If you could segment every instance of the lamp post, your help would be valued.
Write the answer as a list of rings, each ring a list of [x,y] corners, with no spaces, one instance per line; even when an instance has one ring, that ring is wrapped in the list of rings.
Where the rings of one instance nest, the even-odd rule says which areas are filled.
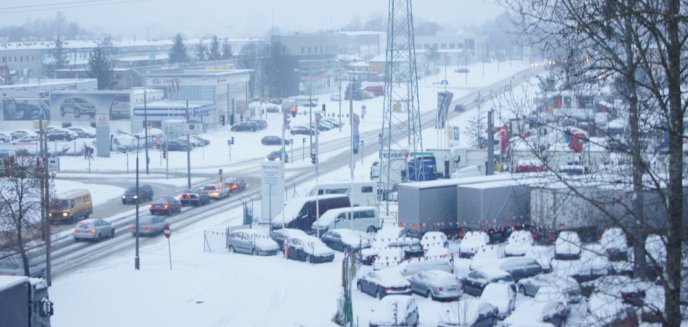
[[[50,226],[48,221],[49,203],[49,184],[48,161],[48,146],[47,137],[45,129],[47,122],[44,111],[42,111],[42,120],[40,120],[40,152],[42,169],[40,179],[41,199],[42,203],[41,208],[42,229],[45,240],[46,268],[46,281],[49,287],[51,285],[51,235]]]
[[[137,140],[136,168],[136,182],[135,205],[136,207],[135,214],[135,270],[140,270],[139,244],[139,154],[140,142],[140,138],[137,134],[136,138]]]
[[[145,87],[144,88],[144,127],[145,145],[146,167],[146,175],[150,174],[149,173],[149,164],[148,143],[148,133],[147,112],[147,91]]]

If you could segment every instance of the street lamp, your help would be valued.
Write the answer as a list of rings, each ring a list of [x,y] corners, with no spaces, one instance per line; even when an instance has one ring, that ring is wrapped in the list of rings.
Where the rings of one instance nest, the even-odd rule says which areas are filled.
[[[135,203],[136,207],[135,222],[135,267],[136,270],[140,270],[139,244],[139,198],[140,200],[139,193],[139,156],[140,140],[140,136],[136,135],[137,142],[136,165],[136,184]]]

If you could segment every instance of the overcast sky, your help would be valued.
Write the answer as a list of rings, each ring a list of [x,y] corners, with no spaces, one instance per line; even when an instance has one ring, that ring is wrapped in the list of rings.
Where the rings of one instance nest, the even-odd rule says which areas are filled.
[[[2,0],[0,6],[0,26],[23,24],[28,19],[54,16],[58,10],[63,12],[69,21],[74,21],[91,30],[126,37],[136,36],[166,37],[180,31],[190,37],[211,34],[227,36],[263,36],[272,25],[287,32],[298,31],[307,32],[325,29],[337,29],[358,17],[364,22],[373,15],[386,15],[388,0],[382,0],[194,0],[190,1],[174,0]],[[496,16],[503,11],[493,0],[417,0],[413,2],[415,19],[435,22],[456,27],[480,24]]]

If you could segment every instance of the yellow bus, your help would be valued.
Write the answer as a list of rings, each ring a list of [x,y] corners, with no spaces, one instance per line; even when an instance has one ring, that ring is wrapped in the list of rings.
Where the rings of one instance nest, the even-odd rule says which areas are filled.
[[[49,220],[53,223],[70,223],[82,219],[88,218],[93,211],[92,197],[89,191],[85,189],[75,189],[57,193],[50,201]]]

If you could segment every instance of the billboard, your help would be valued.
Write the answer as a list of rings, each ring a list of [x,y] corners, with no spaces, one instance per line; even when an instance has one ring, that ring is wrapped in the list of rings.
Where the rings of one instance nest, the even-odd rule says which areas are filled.
[[[20,121],[45,120],[50,120],[50,112],[48,99],[42,98],[11,98],[0,98],[0,110],[1,112],[0,119],[6,121]]]
[[[50,112],[52,120],[66,122],[81,121],[94,122],[96,119],[96,113],[106,113],[108,120],[129,119],[131,112],[131,95],[129,91],[63,91],[50,93]]]

